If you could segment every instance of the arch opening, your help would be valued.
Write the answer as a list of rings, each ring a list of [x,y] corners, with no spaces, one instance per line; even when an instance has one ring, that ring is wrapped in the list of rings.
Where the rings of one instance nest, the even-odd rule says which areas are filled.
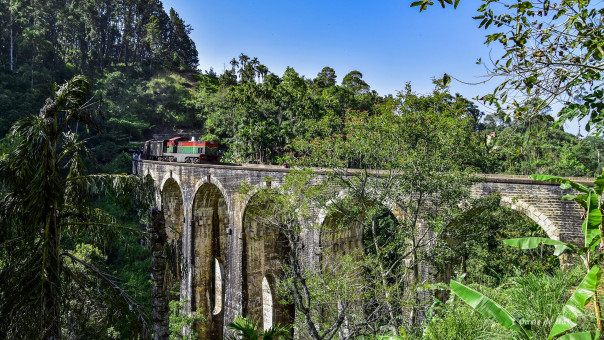
[[[212,314],[217,315],[222,312],[222,303],[223,305],[222,296],[223,298],[222,273],[221,266],[218,260],[215,257],[214,262],[213,274],[214,272],[212,283],[213,281],[212,293],[214,296],[213,302],[213,307]]]
[[[381,287],[389,292],[401,292],[397,287],[406,285],[402,280],[407,269],[399,258],[404,252],[400,250],[407,244],[403,243],[397,248],[396,242],[401,242],[401,229],[395,216],[386,206],[376,203],[362,205],[351,199],[333,203],[338,205],[331,208],[331,213],[327,214],[322,222],[319,241],[320,251],[321,275],[326,277],[325,282],[337,282],[338,287],[359,287],[355,289],[343,289],[337,294],[323,296],[321,312],[322,319],[329,324],[336,321],[343,308],[342,300],[347,302],[344,318],[339,334],[342,339],[350,336],[356,320],[369,320],[379,326],[387,326],[386,319],[373,317],[379,314],[379,302],[381,292],[376,292],[374,283],[378,282]],[[397,315],[402,314],[404,305],[395,303],[400,299],[388,297],[391,301],[389,308]],[[371,292],[367,294],[359,294],[360,291]],[[361,206],[368,207],[367,211],[362,210]],[[336,291],[333,287],[330,291]]]
[[[243,315],[262,323],[262,328],[267,329],[278,323],[282,325],[293,324],[295,312],[293,304],[284,305],[276,302],[278,298],[274,289],[277,281],[284,274],[283,269],[287,262],[287,256],[289,252],[289,243],[281,231],[277,228],[268,224],[256,214],[257,209],[265,209],[270,208],[258,201],[256,195],[250,199],[243,215],[243,230],[244,234],[243,245]]]
[[[263,316],[263,326],[264,332],[273,327],[273,296],[270,284],[265,275],[262,281],[262,294]]]
[[[182,193],[181,189],[177,182],[173,179],[168,179],[164,184],[161,194],[161,205],[164,216],[167,239],[167,244],[174,249],[174,255],[169,263],[170,269],[167,276],[168,281],[166,286],[168,291],[172,291],[173,286],[181,280],[181,268],[180,264],[182,256],[182,232],[185,220],[184,215],[184,207]],[[170,294],[170,299],[177,299],[176,294]]]
[[[173,179],[168,179],[163,186],[162,195],[162,205],[165,221],[167,235],[169,240],[175,240],[179,239],[183,229],[184,219],[184,209],[181,189],[177,182]]]
[[[531,215],[519,208],[523,205],[510,206],[503,198],[500,202],[497,198],[493,205],[488,205],[486,209],[458,227],[460,231],[457,238],[448,240],[447,244],[440,244],[453,250],[452,254],[456,254],[448,263],[449,268],[443,268],[439,271],[446,273],[446,280],[457,270],[466,274],[466,280],[486,285],[497,286],[510,276],[521,273],[525,275],[529,273],[540,274],[553,272],[560,267],[560,258],[553,255],[554,247],[546,245],[542,245],[536,249],[528,249],[522,250],[504,244],[502,240],[529,237],[547,238],[553,236],[539,222],[534,220]]]
[[[331,262],[337,259],[338,256],[364,251],[364,236],[363,225],[357,221],[348,218],[340,213],[331,213],[326,216],[321,227],[319,238],[320,256],[320,261],[323,268]]]
[[[374,254],[379,247],[380,251],[387,244],[392,244],[400,232],[398,220],[393,212],[387,207],[383,205],[377,205],[372,207],[372,211],[369,215],[364,217],[362,213],[355,211],[347,211],[344,209],[338,209],[339,212],[333,212],[326,215],[322,223],[321,227],[319,240],[321,257],[321,261],[324,265],[330,261],[326,257],[335,257],[343,255],[352,254],[359,256],[363,254]],[[389,256],[395,258],[397,249],[390,249],[391,254]]]
[[[193,252],[192,257],[194,276],[192,302],[193,310],[201,309],[207,319],[202,331],[200,325],[197,325],[199,335],[203,338],[214,339],[221,339],[223,335],[224,318],[225,286],[226,275],[224,269],[228,265],[227,248],[227,230],[229,226],[229,216],[226,201],[219,188],[212,183],[205,183],[198,188],[194,198],[192,210]]]

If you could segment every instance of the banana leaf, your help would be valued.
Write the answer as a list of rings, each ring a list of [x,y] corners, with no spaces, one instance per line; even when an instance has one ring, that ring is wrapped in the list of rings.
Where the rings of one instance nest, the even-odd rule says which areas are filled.
[[[571,251],[575,249],[573,245],[563,242],[555,240],[549,238],[535,237],[524,237],[526,238],[507,239],[502,241],[507,245],[521,249],[534,249],[538,247],[543,244],[551,245],[555,247],[554,255],[558,256],[567,251]]]
[[[473,309],[490,319],[498,323],[507,329],[512,329],[516,331],[525,339],[531,339],[528,331],[523,328],[516,318],[492,300],[480,293],[452,279],[450,283],[451,290],[465,302],[469,304]]]
[[[594,239],[600,235],[600,226],[602,222],[602,216],[601,212],[599,208],[598,199],[596,193],[588,195],[587,199],[587,203],[588,211],[586,216],[582,225],[582,230],[585,236],[585,247],[589,247]]]
[[[573,333],[562,336],[557,339],[558,340],[598,340],[600,335],[600,331],[596,331],[592,336],[592,333],[588,332]]]
[[[571,329],[577,325],[576,322],[579,316],[583,315],[585,305],[590,298],[594,295],[600,279],[601,272],[599,266],[594,266],[584,278],[570,298],[556,319],[548,337],[550,339]]]

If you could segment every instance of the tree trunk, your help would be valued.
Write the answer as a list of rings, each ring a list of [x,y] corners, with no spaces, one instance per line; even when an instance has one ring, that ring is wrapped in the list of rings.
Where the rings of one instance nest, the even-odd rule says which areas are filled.
[[[410,319],[412,325],[416,324],[418,320],[419,308],[418,306],[420,302],[416,291],[416,287],[419,281],[419,277],[420,273],[417,252],[417,246],[415,237],[415,233],[412,238],[413,245],[412,254],[413,278],[413,290],[414,290],[413,294],[415,302],[412,307],[412,311]]]
[[[390,302],[391,298],[388,287],[388,280],[385,269],[381,260],[378,261],[379,267],[379,272],[381,277],[382,285],[385,289],[384,293],[385,293],[386,300],[385,304],[390,318],[390,330],[393,335],[397,336],[398,332],[396,326],[396,315],[394,314],[394,310]],[[375,218],[372,218],[371,226],[372,240],[375,251],[378,258],[381,258],[381,252],[380,247],[378,243],[378,238],[377,229],[375,223]]]
[[[47,224],[46,236],[49,244],[46,248],[44,267],[43,299],[42,304],[43,312],[44,332],[43,339],[48,340],[56,340],[61,339],[61,314],[60,307],[61,297],[60,293],[61,287],[59,254],[59,231],[56,216],[51,216]],[[54,211],[54,204],[51,211]]]
[[[9,22],[10,20],[10,71],[13,72],[14,68],[14,62],[13,64],[14,58],[13,56],[14,54],[13,32],[13,14],[11,10],[9,8],[10,17]]]
[[[31,84],[30,84],[32,91],[34,87],[34,63],[35,57],[32,57],[31,66],[30,64],[31,78]]]
[[[289,254],[289,259],[292,266],[292,272],[293,284],[291,285],[294,297],[294,302],[298,310],[304,315],[308,331],[310,336],[313,340],[323,340],[323,338],[320,334],[312,318],[309,294],[307,292],[308,288],[307,288],[305,280],[299,267],[298,257],[294,250],[290,250]],[[298,246],[291,242],[292,238],[290,240],[290,246]]]
[[[167,255],[165,249],[167,239],[167,235],[165,229],[165,222],[163,214],[160,210],[153,209],[152,214],[152,288],[153,303],[152,326],[155,339],[169,339],[170,332],[169,329],[169,308],[166,282],[166,259]]]

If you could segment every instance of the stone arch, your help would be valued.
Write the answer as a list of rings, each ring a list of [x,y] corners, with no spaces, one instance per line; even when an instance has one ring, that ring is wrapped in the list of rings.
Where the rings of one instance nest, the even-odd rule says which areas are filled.
[[[267,182],[262,182],[259,184],[251,187],[248,193],[239,195],[240,206],[244,208],[239,209],[239,217],[241,221],[244,221],[244,218],[247,211],[247,208],[254,197],[263,189],[267,188]],[[274,188],[278,187],[278,183],[274,182],[270,186]]]
[[[176,177],[172,176],[172,172],[171,171],[165,175],[161,180],[162,181],[157,181],[160,183],[159,187],[162,192],[164,188],[164,187],[169,180],[172,180],[176,182],[181,189],[182,187],[182,185],[180,180],[177,175]]]
[[[534,206],[520,199],[513,198],[506,196],[502,196],[500,201],[500,205],[506,207],[524,214],[529,218],[535,222],[545,231],[549,238],[556,240],[559,240],[559,231],[555,224],[551,221],[549,217],[540,211]]]
[[[331,251],[337,254],[345,254],[355,250],[363,250],[364,244],[365,231],[359,222],[351,221],[345,222],[350,228],[339,230],[331,230],[338,223],[342,223],[341,219],[347,219],[340,213],[331,213],[326,209],[320,209],[317,221],[322,225],[319,237],[319,243],[321,252],[327,251]],[[388,202],[376,203],[383,207],[395,222],[400,223],[404,213],[400,211],[395,204]],[[329,206],[335,202],[328,202]]]
[[[223,335],[225,292],[225,286],[226,278],[224,268],[228,267],[227,244],[227,236],[230,232],[229,227],[229,214],[225,197],[220,189],[215,183],[205,182],[198,186],[193,200],[192,211],[192,238],[193,242],[192,263],[194,276],[193,283],[192,306],[193,310],[201,309],[207,320],[204,329],[200,334],[201,338],[214,339],[221,339]]]
[[[173,179],[168,179],[163,183],[161,192],[162,208],[164,214],[167,236],[168,234],[168,241],[179,240],[182,233],[184,221],[184,209],[182,191],[180,185]]]
[[[272,322],[284,325],[292,324],[295,312],[293,305],[284,305],[277,303],[275,291],[276,280],[283,275],[283,269],[288,251],[288,242],[280,231],[271,226],[265,225],[250,212],[250,207],[258,196],[254,194],[244,198],[246,203],[242,219],[243,243],[242,269],[243,283],[242,291],[243,297],[243,315],[261,323],[261,328],[264,328],[263,280],[266,280],[271,289],[272,307]]]
[[[171,268],[170,272],[174,275],[169,275],[166,287],[170,291],[173,284],[180,281],[181,277],[180,259],[182,254],[182,235],[185,218],[185,212],[181,187],[174,179],[168,179],[163,183],[160,196],[161,198],[161,205],[164,216],[167,239],[167,244],[174,250],[170,259],[168,259],[168,264]],[[173,295],[171,298],[175,298]]]
[[[194,190],[193,192],[197,193],[201,186],[208,184],[212,184],[220,191],[221,195],[225,198],[225,202],[228,210],[232,212],[231,201],[226,199],[229,197],[228,192],[222,182],[217,178],[211,175],[207,175],[195,183]]]
[[[330,213],[325,215],[322,222],[319,237],[320,261],[323,266],[329,262],[325,256],[332,257],[340,255],[349,254],[354,251],[358,250],[363,251],[363,236],[364,232],[362,224],[352,221],[348,221],[346,229],[337,228],[337,224],[343,223],[344,216],[338,213]]]
[[[565,255],[558,257],[553,256],[553,247],[542,245],[541,249],[523,250],[505,245],[501,240],[507,238],[534,237],[547,237],[558,240],[557,230],[551,222],[549,218],[539,212],[535,206],[517,198],[496,194],[499,198],[499,206],[485,210],[489,217],[483,220],[487,225],[480,237],[485,241],[480,244],[486,252],[486,258],[501,258],[497,252],[503,251],[507,253],[504,257],[506,261],[504,263],[514,267],[522,267],[524,263],[530,263],[539,257],[541,262],[541,269],[545,268],[555,262],[555,267],[565,263]],[[448,282],[454,274],[455,268],[460,268],[463,273],[477,273],[476,271],[466,268],[471,258],[466,252],[447,259],[444,266],[437,270],[438,281]],[[498,276],[492,273],[509,272],[505,269],[496,270],[498,265],[488,265],[489,273],[483,272],[496,281]],[[446,301],[450,292],[441,290],[434,292],[438,299]],[[533,259],[518,261],[516,257],[533,256]],[[455,246],[458,240],[452,238],[444,241],[451,241]],[[523,227],[518,227],[518,223],[523,223]],[[475,232],[477,226],[473,225],[473,232]],[[514,234],[509,234],[512,230]]]
[[[143,175],[147,176],[151,176],[152,177],[154,181],[156,181],[155,177],[154,179],[152,173],[150,169],[147,169],[146,172],[147,173]]]

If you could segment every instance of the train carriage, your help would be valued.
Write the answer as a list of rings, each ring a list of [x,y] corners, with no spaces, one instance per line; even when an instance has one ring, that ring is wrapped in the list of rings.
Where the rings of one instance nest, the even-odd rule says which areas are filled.
[[[165,151],[165,140],[149,140],[144,143],[143,150],[143,159],[152,160],[161,160],[162,157]]]
[[[205,161],[220,161],[219,148],[219,142],[201,141],[184,137],[175,137],[168,140],[150,140],[145,142],[143,153],[143,159],[171,162],[192,163],[199,163]]]

